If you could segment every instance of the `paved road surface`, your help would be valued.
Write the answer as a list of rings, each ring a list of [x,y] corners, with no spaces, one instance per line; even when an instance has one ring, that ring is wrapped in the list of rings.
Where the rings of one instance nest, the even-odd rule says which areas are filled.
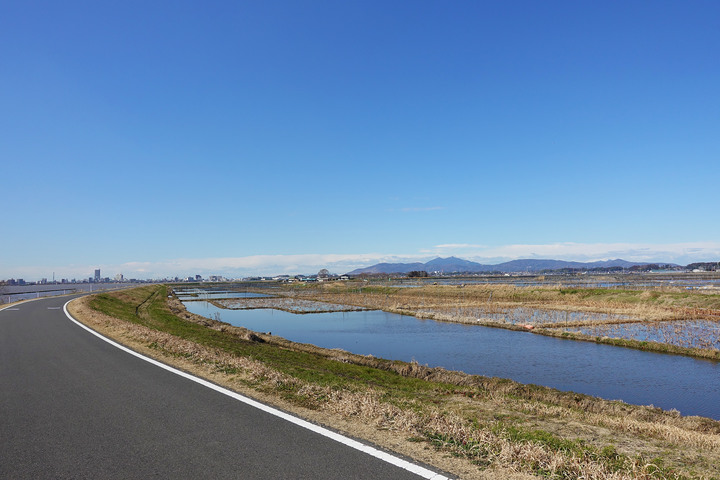
[[[433,472],[420,472],[422,477],[245,404],[216,391],[153,365],[105,342],[71,322],[62,309],[68,297],[31,301],[0,311],[0,478],[17,479],[147,478],[338,479],[414,479],[431,477]]]

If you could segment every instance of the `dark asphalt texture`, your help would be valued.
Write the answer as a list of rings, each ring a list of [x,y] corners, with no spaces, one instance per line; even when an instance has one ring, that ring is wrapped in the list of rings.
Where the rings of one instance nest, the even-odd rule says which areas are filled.
[[[278,418],[153,365],[118,349],[72,323],[61,310],[68,296],[27,302],[0,312],[0,479],[140,479],[153,478],[192,479],[208,478],[219,479],[419,479],[416,475]]]

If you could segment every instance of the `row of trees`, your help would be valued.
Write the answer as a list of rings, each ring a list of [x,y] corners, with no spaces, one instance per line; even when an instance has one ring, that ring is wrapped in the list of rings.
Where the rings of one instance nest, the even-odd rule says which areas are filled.
[[[720,271],[720,262],[700,262],[696,263],[689,264],[686,268],[689,270],[694,270],[699,269],[697,270],[714,271]]]
[[[412,271],[408,273],[408,277],[413,278],[421,278],[428,277],[429,275],[427,271]]]

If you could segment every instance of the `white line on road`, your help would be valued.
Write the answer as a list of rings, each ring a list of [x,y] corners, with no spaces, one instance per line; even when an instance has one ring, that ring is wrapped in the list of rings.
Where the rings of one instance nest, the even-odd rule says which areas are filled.
[[[68,301],[63,307],[66,316],[77,325],[110,344],[128,353],[166,370],[200,384],[239,401],[331,439],[345,445],[370,455],[398,467],[409,471],[429,480],[450,480],[446,477],[421,466],[412,463],[390,454],[342,435],[266,405],[200,378],[174,368],[132,350],[106,337],[77,321],[70,315],[67,309]]]

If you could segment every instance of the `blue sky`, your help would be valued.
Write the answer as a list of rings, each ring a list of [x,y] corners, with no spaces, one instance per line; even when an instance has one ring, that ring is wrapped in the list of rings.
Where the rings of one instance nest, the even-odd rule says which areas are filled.
[[[88,277],[94,268],[138,278],[211,273],[229,275],[312,273],[325,266],[338,273],[382,261],[454,255],[489,263],[527,257],[591,260],[614,258],[642,261],[716,261],[720,259],[719,185],[720,173],[720,4],[714,1],[510,2],[366,1],[163,2],[9,1],[0,4],[0,160],[2,199],[0,278]]]

